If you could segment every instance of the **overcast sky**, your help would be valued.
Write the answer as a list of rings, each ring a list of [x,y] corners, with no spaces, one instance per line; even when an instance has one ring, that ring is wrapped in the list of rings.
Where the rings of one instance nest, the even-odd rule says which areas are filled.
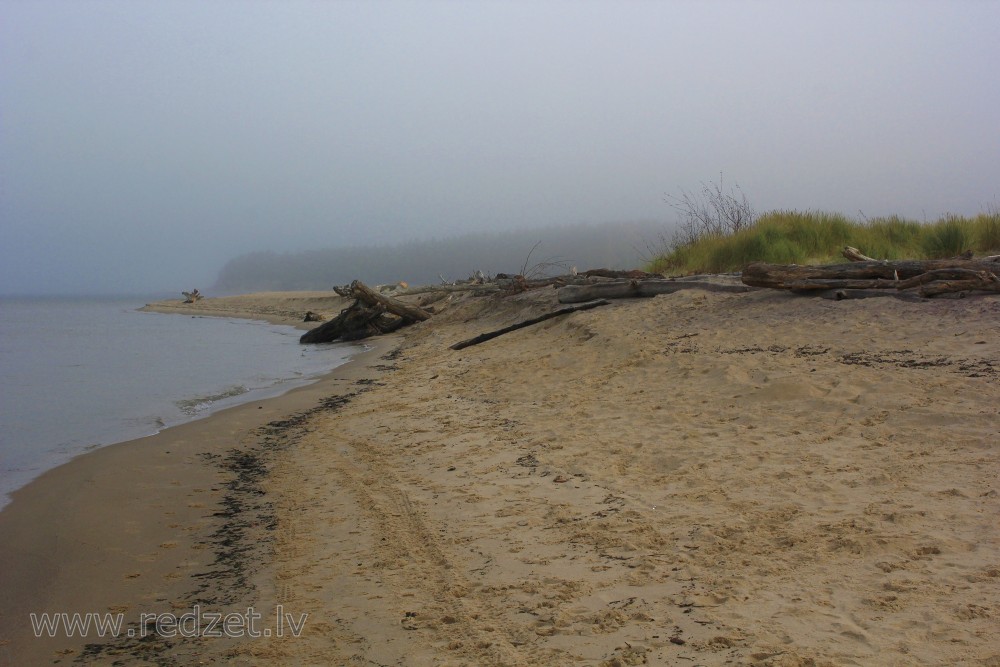
[[[1000,178],[1000,3],[991,1],[684,2],[400,2],[0,1],[0,292],[133,292],[209,285],[226,259],[254,249],[283,251],[558,224],[675,219],[663,197],[720,178],[740,185],[757,210],[804,209],[933,219],[948,212],[972,215],[997,204]]]

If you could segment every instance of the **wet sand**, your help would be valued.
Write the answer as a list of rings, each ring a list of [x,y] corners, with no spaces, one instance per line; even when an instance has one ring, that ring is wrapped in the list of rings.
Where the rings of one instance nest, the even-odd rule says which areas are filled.
[[[54,559],[37,590],[27,583],[3,600],[5,628],[13,600],[31,598],[84,608],[174,604],[252,605],[266,615],[278,605],[305,623],[299,636],[152,642],[149,658],[228,664],[569,665],[689,664],[824,665],[1000,665],[1000,335],[1000,300],[985,297],[912,303],[889,299],[833,302],[768,292],[721,294],[691,290],[574,313],[455,353],[448,345],[554,308],[554,291],[468,300],[406,330],[396,353],[392,341],[352,369],[341,385],[306,388],[341,399],[273,414],[229,430],[208,465],[134,451],[117,460],[58,472],[0,514],[3,566],[11,561],[9,509],[20,508],[22,531]],[[215,566],[223,574],[191,596],[193,577],[226,550],[247,567]],[[67,508],[66,494],[81,493],[95,502],[57,520],[41,507]],[[190,440],[169,447],[193,460],[207,448]],[[142,664],[138,647],[120,646],[125,664]],[[186,565],[172,590],[163,573]],[[101,563],[68,554],[107,553]],[[13,559],[31,577],[31,568],[23,552]],[[232,448],[247,455],[218,464]],[[79,553],[62,533],[76,531]],[[116,456],[112,447],[88,456]]]
[[[126,664],[188,664],[196,658],[225,655],[231,640],[169,641],[153,637],[137,624],[143,614],[188,614],[196,605],[211,612],[244,611],[257,600],[252,578],[268,556],[265,543],[255,536],[253,545],[245,533],[274,521],[267,502],[259,499],[259,479],[266,474],[270,455],[293,438],[305,415],[329,409],[331,397],[356,392],[359,382],[385,374],[379,356],[392,349],[394,338],[358,346],[358,354],[319,381],[275,398],[244,404],[148,437],[98,449],[48,472],[13,494],[11,503],[0,512],[0,665],[70,664],[75,660],[100,665],[121,659]],[[87,636],[34,637],[30,613],[123,614],[124,624],[119,639],[99,638],[93,628]],[[302,318],[283,301],[271,299],[269,309],[284,310],[285,315],[222,309],[213,302],[211,315],[251,317],[289,325]]]

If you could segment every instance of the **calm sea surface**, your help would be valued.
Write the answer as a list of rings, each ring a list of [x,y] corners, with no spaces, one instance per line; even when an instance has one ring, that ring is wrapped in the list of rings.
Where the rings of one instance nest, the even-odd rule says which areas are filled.
[[[164,428],[208,415],[219,409],[280,394],[310,381],[346,361],[347,356],[359,349],[353,345],[299,346],[301,332],[295,328],[245,320],[136,312],[137,308],[160,297],[138,298],[60,299],[0,298],[0,508],[9,501],[7,495],[43,472],[95,447],[153,434]]]

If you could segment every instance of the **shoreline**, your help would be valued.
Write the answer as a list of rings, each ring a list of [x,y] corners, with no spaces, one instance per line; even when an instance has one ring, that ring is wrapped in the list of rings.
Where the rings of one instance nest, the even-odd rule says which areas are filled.
[[[541,290],[507,297],[468,299],[393,337],[380,337],[368,358],[335,369],[328,389],[302,410],[281,409],[216,434],[214,448],[182,437],[169,450],[190,452],[187,464],[123,447],[122,464],[94,459],[94,471],[69,471],[64,484],[47,485],[58,501],[83,489],[92,503],[25,529],[69,567],[51,586],[73,585],[78,601],[133,615],[145,609],[183,614],[197,605],[213,611],[256,609],[266,620],[279,607],[303,624],[301,635],[106,642],[100,647],[46,645],[46,658],[126,664],[216,662],[227,664],[682,664],[750,664],[772,667],[855,664],[992,664],[1000,659],[1000,641],[993,631],[1000,605],[998,458],[1000,343],[995,334],[1000,302],[990,297],[910,302],[891,299],[831,301],[766,291],[738,294],[685,291],[578,312],[456,352],[450,344],[554,309],[555,291]],[[108,553],[105,562],[79,562],[61,541],[64,527],[91,553]],[[116,520],[130,536],[102,534],[101,518],[118,506],[131,516]],[[10,549],[0,540],[0,567]]]
[[[117,444],[151,437],[167,429],[209,417],[223,410],[250,402],[257,402],[280,396],[300,387],[312,384],[336,369],[317,365],[306,372],[293,373],[262,386],[247,383],[241,387],[235,384],[225,390],[237,388],[243,391],[229,395],[213,392],[182,394],[180,399],[166,407],[166,412],[158,412],[138,426],[123,421],[117,429],[91,430],[79,438],[79,428],[69,432],[81,444],[63,449],[55,439],[47,444],[53,452],[45,462],[33,460],[24,468],[13,472],[0,490],[0,511],[9,504],[11,494],[51,469],[92,451]],[[131,301],[130,311],[168,315],[187,315],[193,318],[208,317],[261,322],[305,331],[316,324],[303,322],[304,313],[310,308],[337,308],[340,297],[324,292],[292,292],[283,294],[265,293],[218,298],[195,304],[185,304],[180,300],[172,299],[143,303],[138,298],[122,297],[122,302]],[[352,345],[339,344],[335,346],[344,350],[342,366],[350,356],[357,354]],[[264,309],[259,308],[262,303],[268,304]]]
[[[243,461],[232,454],[261,448],[261,443],[282,438],[282,426],[321,405],[326,398],[354,391],[357,381],[369,381],[382,374],[378,359],[397,339],[369,340],[369,346],[308,385],[297,387],[279,396],[237,405],[138,439],[108,445],[80,455],[44,473],[10,495],[10,501],[0,512],[0,665],[39,664],[68,660],[149,655],[153,645],[125,637],[113,642],[95,636],[35,638],[28,618],[31,613],[121,614],[134,634],[142,631],[135,625],[143,614],[182,613],[200,601],[203,610],[223,601],[222,583],[247,564],[225,559],[233,525],[243,519],[233,514],[234,489],[239,487]]]

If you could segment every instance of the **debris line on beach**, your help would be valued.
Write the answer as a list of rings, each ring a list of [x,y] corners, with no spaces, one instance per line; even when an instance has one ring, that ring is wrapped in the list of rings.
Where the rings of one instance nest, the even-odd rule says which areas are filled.
[[[981,258],[961,257],[949,259],[879,261],[863,255],[856,248],[845,247],[843,254],[851,263],[811,266],[752,263],[743,270],[742,282],[748,286],[789,290],[793,292],[838,300],[852,298],[865,298],[874,296],[931,297],[946,295],[964,296],[969,291],[1000,293],[1000,257]]]

